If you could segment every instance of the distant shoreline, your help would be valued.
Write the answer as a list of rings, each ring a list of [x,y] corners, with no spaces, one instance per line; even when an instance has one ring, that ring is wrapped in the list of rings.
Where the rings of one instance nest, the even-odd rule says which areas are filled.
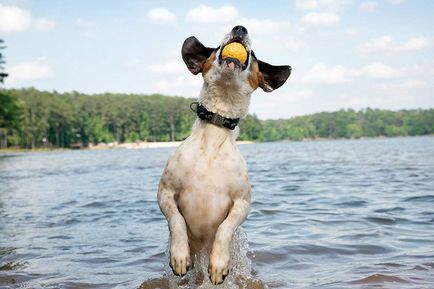
[[[179,146],[183,141],[168,141],[166,142],[144,142],[122,143],[118,144],[114,143],[93,145],[77,149],[69,148],[38,148],[32,149],[14,148],[0,149],[0,153],[5,153],[28,152],[55,152],[59,151],[90,150],[98,150],[121,149],[141,149],[164,148],[170,148]],[[250,141],[237,141],[237,145],[252,144],[256,142]]]
[[[26,153],[39,152],[44,152],[75,151],[98,150],[123,149],[142,149],[165,148],[171,148],[179,146],[183,141],[168,141],[166,142],[137,142],[133,143],[109,144],[102,144],[85,147],[79,149],[67,148],[40,148],[32,149],[14,148],[0,149],[0,153],[17,153],[22,152]],[[307,138],[300,141],[288,140],[284,140],[274,141],[271,143],[279,143],[292,142],[296,143],[301,142],[329,141],[342,140],[359,140],[382,139],[407,138],[422,137],[434,137],[432,133],[431,135],[409,136],[398,136],[394,137],[380,136],[371,137],[351,138],[314,138],[316,139]],[[236,143],[239,145],[244,145],[260,143],[266,143],[268,142],[254,141],[237,141]]]
[[[97,145],[90,146],[84,149],[92,150],[111,149],[139,149],[158,148],[177,147],[183,142],[181,141],[169,141],[167,142],[139,142],[115,144]],[[252,144],[255,142],[249,141],[237,141],[237,144]]]

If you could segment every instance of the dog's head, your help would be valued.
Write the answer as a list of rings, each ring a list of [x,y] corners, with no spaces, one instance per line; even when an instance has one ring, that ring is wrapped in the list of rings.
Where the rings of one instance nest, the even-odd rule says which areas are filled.
[[[229,86],[242,88],[249,87],[250,93],[254,91],[256,88],[261,87],[265,92],[270,92],[278,88],[284,84],[291,72],[291,67],[287,65],[281,66],[274,66],[257,59],[251,47],[251,44],[247,29],[239,25],[233,28],[224,38],[220,46],[216,48],[209,48],[204,46],[198,39],[193,36],[186,39],[182,47],[182,57],[191,73],[195,74],[202,73],[205,83],[220,86]],[[223,48],[233,42],[237,42],[244,46],[247,53],[247,58],[245,63],[241,63],[237,58],[229,57],[223,59],[222,54]]]

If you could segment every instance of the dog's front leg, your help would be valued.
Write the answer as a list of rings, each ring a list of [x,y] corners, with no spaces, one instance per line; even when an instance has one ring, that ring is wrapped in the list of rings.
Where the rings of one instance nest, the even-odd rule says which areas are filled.
[[[187,271],[191,265],[190,251],[188,241],[186,222],[178,209],[174,196],[175,196],[175,192],[164,178],[164,175],[160,183],[158,194],[158,201],[160,208],[167,220],[170,233],[170,265],[175,274],[183,276]]]
[[[250,202],[250,189],[233,200],[235,201],[226,219],[222,222],[217,231],[209,259],[209,266],[208,271],[210,275],[211,282],[214,284],[222,283],[224,279],[229,273],[230,252],[230,244],[234,234],[239,225],[246,219],[249,210]]]

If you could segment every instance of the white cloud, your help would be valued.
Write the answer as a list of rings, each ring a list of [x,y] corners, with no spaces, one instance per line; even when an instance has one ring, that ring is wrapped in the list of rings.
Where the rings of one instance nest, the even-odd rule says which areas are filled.
[[[425,37],[417,37],[411,38],[401,43],[395,43],[391,36],[388,35],[370,40],[361,47],[360,51],[364,53],[375,53],[382,52],[387,53],[396,52],[411,51],[423,49],[429,47],[430,43],[429,39]]]
[[[147,66],[147,68],[150,72],[157,73],[162,73],[169,74],[187,72],[187,69],[185,65],[182,61],[168,61],[168,62],[157,64],[151,64]]]
[[[341,65],[337,65],[332,67],[328,67],[321,63],[316,64],[303,76],[303,82],[307,83],[326,84],[333,84],[347,82],[351,81],[357,78],[387,79],[393,79],[402,77],[404,74],[405,68],[400,69],[396,69],[380,62],[375,62],[363,66],[357,69],[351,69]]]
[[[22,32],[27,30],[33,27],[38,31],[48,31],[54,28],[56,24],[55,21],[45,18],[38,18],[35,20],[31,13],[28,11],[20,8],[16,6],[12,6],[4,5],[0,3],[0,32],[9,33],[18,32]]]
[[[393,68],[387,65],[380,62],[375,62],[377,63],[372,63],[364,66],[358,70],[353,72],[355,75],[369,78],[384,79],[398,78],[402,76],[403,75],[402,70],[396,69]]]
[[[340,17],[336,14],[332,13],[328,13],[310,12],[302,17],[302,23],[308,26],[327,26],[335,24],[339,22],[340,21]]]
[[[9,6],[0,4],[0,32],[6,32],[4,33],[15,32],[21,32],[26,30],[30,28],[33,20],[31,14],[27,11],[15,6]]]
[[[200,5],[199,7],[193,9],[188,12],[186,17],[188,21],[192,22],[205,23],[221,23],[230,22],[236,19],[239,15],[237,9],[233,6],[223,6],[219,8],[215,8],[208,6],[204,5]]]
[[[412,38],[403,43],[398,47],[399,51],[407,51],[423,49],[429,46],[430,42],[428,38],[424,37],[414,37],[416,38]]]
[[[176,21],[176,15],[172,12],[169,10],[165,8],[157,8],[150,10],[147,14],[147,19],[152,22],[161,24],[172,23]]]
[[[51,30],[55,27],[56,23],[57,22],[44,18],[39,18],[34,22],[35,28],[39,31],[43,31],[43,32]]]
[[[387,2],[394,5],[398,5],[403,3],[407,0],[386,0],[386,2]]]
[[[295,5],[297,9],[306,10],[318,10],[335,11],[339,11],[353,4],[354,0],[296,0]]]
[[[42,79],[50,78],[54,76],[54,72],[51,64],[47,60],[46,58],[42,57],[35,60],[26,62],[22,62],[15,65],[11,66],[8,70],[10,76],[8,80],[12,83],[19,81],[26,81]]]
[[[296,0],[295,3],[296,8],[306,10],[310,10],[317,9],[319,5],[318,1],[316,0]]]
[[[372,39],[367,42],[361,47],[361,51],[366,53],[375,52],[387,52],[391,49],[395,49],[392,44],[392,38],[389,36],[382,36],[382,37],[374,39]]]
[[[423,87],[427,85],[428,84],[424,81],[416,79],[408,79],[399,84],[399,88],[408,89],[413,89]]]
[[[323,63],[318,63],[311,68],[304,76],[303,81],[307,83],[320,83],[329,84],[340,83],[345,82],[349,80],[349,70],[343,66],[339,65],[332,67],[326,67]]]
[[[359,10],[363,12],[372,12],[376,10],[377,10],[379,3],[375,1],[364,1],[359,4]]]

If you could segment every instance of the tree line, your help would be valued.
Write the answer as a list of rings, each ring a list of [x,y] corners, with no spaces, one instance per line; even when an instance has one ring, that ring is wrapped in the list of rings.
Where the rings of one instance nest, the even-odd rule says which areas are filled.
[[[0,144],[1,148],[10,147],[30,148],[51,147],[68,148],[74,146],[86,146],[91,143],[98,143],[146,141],[150,142],[183,140],[189,135],[192,124],[197,115],[190,111],[189,105],[195,99],[163,95],[117,94],[111,93],[88,95],[77,92],[64,93],[40,91],[33,88],[0,90]],[[353,138],[383,136],[425,135],[434,133],[434,109],[425,109],[392,111],[367,108],[359,111],[348,109],[335,112],[325,112],[285,119],[271,120],[260,120],[254,115],[249,115],[240,122],[240,139],[258,141],[296,140],[324,138]]]
[[[344,109],[334,112],[323,112],[310,115],[294,117],[289,119],[271,120],[267,120],[261,121],[262,127],[259,139],[267,141],[286,140],[296,140],[326,138],[355,138],[384,136],[388,137],[430,135],[434,134],[434,109],[409,109],[396,111],[367,108],[357,111],[350,109],[344,110]]]

